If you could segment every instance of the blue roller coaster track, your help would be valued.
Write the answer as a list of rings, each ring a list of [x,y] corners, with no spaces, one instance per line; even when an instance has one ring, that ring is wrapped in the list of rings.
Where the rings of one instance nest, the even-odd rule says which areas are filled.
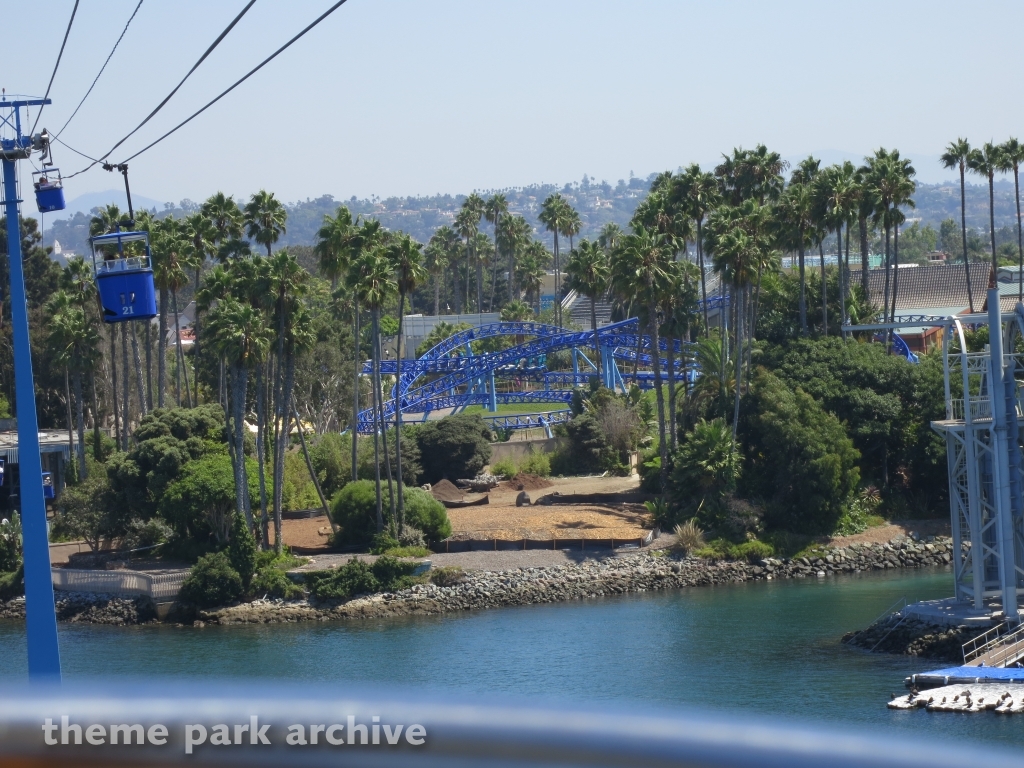
[[[600,327],[597,331],[575,331],[541,323],[522,321],[490,323],[455,333],[414,360],[386,360],[380,362],[381,375],[396,376],[401,373],[382,406],[383,423],[393,423],[399,408],[405,421],[427,421],[434,412],[456,412],[471,406],[483,406],[494,414],[501,404],[570,403],[575,389],[597,378],[607,388],[625,391],[631,384],[646,390],[654,387],[655,375],[652,369],[654,349],[649,335],[640,333],[637,317]],[[692,344],[673,341],[673,366],[661,352],[668,352],[668,343],[662,338],[658,343],[661,377],[666,379],[670,370],[676,382],[694,381],[699,372],[692,360]],[[513,430],[543,427],[550,435],[550,426],[568,419],[567,409],[540,413],[484,417],[497,429]],[[548,354],[571,349],[573,371],[550,371],[546,366]],[[474,352],[472,343],[495,337],[513,337],[517,343],[503,349],[487,352]],[[371,435],[378,423],[371,408],[359,412],[358,432]],[[918,359],[901,337],[893,335],[893,351],[914,363]],[[728,299],[709,299],[709,308],[728,306]],[[600,366],[590,359],[596,344],[600,351]],[[362,373],[372,374],[372,363],[365,362]]]

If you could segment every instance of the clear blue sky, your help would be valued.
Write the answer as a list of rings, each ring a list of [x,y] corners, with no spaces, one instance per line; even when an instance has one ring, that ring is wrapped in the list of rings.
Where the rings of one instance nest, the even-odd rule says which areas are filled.
[[[898,148],[914,160],[923,182],[950,177],[935,162],[947,142],[962,134],[975,143],[1024,134],[1024,104],[1019,97],[1019,58],[1013,50],[1024,22],[1024,2],[973,2],[686,2],[674,0],[350,0],[313,32],[188,127],[132,163],[133,190],[161,200],[202,199],[217,189],[240,196],[265,187],[287,201],[330,193],[339,198],[453,192],[594,177],[611,181],[699,162],[712,165],[722,152],[762,142],[792,160],[812,152],[830,162],[843,155],[857,159],[879,145]],[[243,5],[242,0],[147,0],[92,96],[62,138],[88,154],[103,153],[155,106]],[[330,0],[261,0],[156,119],[111,157],[119,161],[201,105],[327,8]],[[83,0],[42,123],[58,130],[91,82],[137,0]],[[43,94],[73,1],[49,0],[45,6],[2,0],[5,19],[22,18],[24,27],[4,41],[0,83],[10,92]],[[118,186],[113,176],[96,169],[67,183],[69,198]],[[80,159],[59,146],[57,158],[65,171],[81,168]]]

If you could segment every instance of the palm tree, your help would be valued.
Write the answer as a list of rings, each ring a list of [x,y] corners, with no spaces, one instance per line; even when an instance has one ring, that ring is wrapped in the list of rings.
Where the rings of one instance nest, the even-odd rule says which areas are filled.
[[[243,229],[244,218],[241,210],[235,200],[219,191],[204,202],[199,210],[209,220],[217,231],[214,241],[219,245],[241,237]]]
[[[166,380],[166,375],[167,295],[171,297],[170,308],[174,318],[174,330],[176,343],[175,398],[177,406],[181,407],[181,377],[184,367],[184,356],[182,348],[177,301],[177,290],[187,284],[188,278],[185,268],[189,243],[182,231],[181,223],[172,217],[154,222],[152,250],[153,254],[154,281],[161,295],[158,349],[158,407],[164,407]]]
[[[810,189],[807,184],[795,183],[787,188],[777,207],[780,241],[785,249],[797,249],[798,259],[799,287],[799,311],[802,336],[808,336],[806,290],[806,277],[805,252],[814,224],[813,208],[814,204]]]
[[[567,213],[566,220],[562,234],[569,238],[570,252],[574,249],[574,237],[579,234],[582,228],[582,220],[577,210],[567,203]]]
[[[281,234],[286,232],[287,211],[273,193],[261,190],[251,196],[250,200],[245,206],[243,211],[245,230],[248,237],[266,248],[268,257],[271,257],[271,246],[277,242]]]
[[[406,296],[412,294],[420,283],[426,279],[426,272],[423,266],[422,245],[404,234],[392,241],[387,250],[387,256],[393,265],[399,298],[398,321],[398,335],[396,361],[396,387],[395,391],[396,405],[395,409],[396,423],[395,443],[398,505],[397,510],[397,524],[399,534],[404,530],[404,505],[403,476],[401,454],[401,433],[402,421],[401,392],[403,320]]]
[[[273,491],[274,495],[273,507],[275,532],[275,550],[281,552],[281,511],[284,476],[284,455],[290,436],[288,427],[291,419],[291,398],[294,382],[295,354],[304,343],[305,331],[300,332],[303,312],[299,299],[305,293],[308,274],[298,263],[295,258],[285,251],[280,251],[269,259],[270,293],[275,296],[273,309],[277,327],[276,334],[277,349],[276,372],[274,384],[274,413],[275,435]]]
[[[542,283],[547,268],[551,260],[551,255],[540,241],[530,241],[523,250],[516,267],[516,280],[525,292],[528,302],[536,306],[536,313],[540,313],[540,294]]]
[[[379,248],[372,248],[362,252],[350,269],[348,275],[348,284],[357,294],[361,303],[371,310],[371,340],[372,400],[371,407],[374,414],[374,451],[376,502],[376,525],[378,534],[384,530],[384,524],[382,508],[379,447],[381,434],[385,426],[378,415],[381,411],[380,356],[380,329],[379,324],[380,310],[397,289],[392,262],[381,256]],[[391,504],[394,505],[394,497],[391,493]],[[386,463],[389,472],[390,464]]]
[[[496,243],[507,254],[508,274],[508,300],[512,301],[518,297],[516,290],[517,257],[522,248],[530,241],[531,227],[524,217],[517,215],[505,215],[501,219],[497,235],[498,239]]]
[[[496,253],[495,268],[492,272],[492,281],[491,300],[489,304],[489,311],[493,311],[494,298],[497,270],[496,265],[501,253],[501,242],[499,238],[499,230],[502,218],[508,214],[508,203],[506,197],[499,193],[491,196],[487,201],[484,208],[484,218],[493,225],[493,234]],[[509,269],[509,281],[511,285],[512,270]]]
[[[691,164],[675,183],[671,195],[672,199],[677,199],[696,226],[696,243],[701,284],[701,299],[703,303],[705,334],[709,332],[706,279],[706,273],[703,250],[703,222],[709,211],[721,203],[721,198],[717,181],[713,173],[702,172],[698,164]]]
[[[99,349],[99,333],[97,329],[100,319],[100,308],[91,265],[83,257],[71,257],[63,270],[60,281],[61,289],[68,294],[72,303],[81,310],[86,321],[96,334],[95,342],[88,358],[83,357],[83,361],[90,363],[84,370],[89,378],[93,427],[94,456],[99,459],[101,452],[100,418],[95,379],[96,369],[102,356]]]
[[[240,302],[232,296],[224,296],[208,316],[208,330],[215,348],[228,359],[231,379],[232,454],[236,495],[236,513],[244,514],[251,531],[253,527],[251,504],[249,499],[244,447],[244,422],[249,366],[267,352],[270,342],[264,317],[252,306]],[[277,542],[280,546],[280,535]]]
[[[434,305],[433,313],[435,317],[440,315],[440,288],[444,272],[448,265],[448,253],[435,231],[424,251],[426,268],[432,280],[434,291]]]
[[[757,240],[748,234],[740,227],[736,227],[718,239],[714,255],[716,268],[722,273],[723,279],[729,279],[733,287],[737,314],[736,323],[735,387],[732,435],[735,443],[737,433],[740,404],[740,396],[742,376],[741,367],[744,356],[743,347],[743,297],[754,277],[759,256]]]
[[[998,268],[995,239],[994,220],[994,173],[1000,169],[1002,161],[1000,148],[991,142],[986,142],[981,148],[972,150],[967,159],[967,167],[976,174],[987,177],[989,189],[990,229],[991,255],[992,261],[990,283],[994,280]]]
[[[972,150],[967,140],[959,137],[955,142],[951,142],[947,147],[946,151],[941,157],[941,162],[945,168],[958,168],[960,176],[961,198],[961,225],[964,265],[970,313],[974,314],[973,296],[970,283],[970,268],[968,252],[966,222],[965,176],[967,160]]]
[[[217,250],[217,245],[220,233],[213,221],[200,211],[185,218],[184,222],[185,234],[190,241],[191,245],[189,256],[190,263],[194,270],[195,292],[200,290],[200,276],[206,261],[207,257],[213,257]],[[199,360],[200,330],[200,314],[197,307],[196,314],[193,325],[194,336],[193,359]],[[199,405],[199,378],[198,374],[194,376],[194,395],[191,401]]]
[[[1013,171],[1014,179],[1017,220],[1019,261],[1018,270],[1018,301],[1024,301],[1024,240],[1022,240],[1022,226],[1019,187],[1019,168],[1024,159],[1024,145],[1015,138],[1010,137],[1004,144],[1000,145],[1000,170],[1006,172]]]
[[[609,222],[602,227],[599,233],[598,240],[599,245],[609,254],[617,247],[621,239],[625,233],[619,225],[613,222]]]
[[[74,296],[63,291],[59,291],[47,302],[46,309],[49,318],[48,329],[48,344],[55,354],[54,361],[65,368],[66,384],[69,373],[74,383],[74,393],[78,442],[77,452],[79,478],[84,479],[88,476],[85,455],[84,407],[82,392],[82,375],[93,370],[98,352],[99,336],[94,324],[84,308],[77,304]],[[71,402],[69,397],[68,406],[70,419]]]
[[[564,232],[570,209],[564,198],[557,192],[545,199],[538,217],[539,221],[545,225],[546,230],[552,233],[554,238],[555,296],[554,308],[556,324],[561,326],[560,275],[560,261],[559,234]]]
[[[472,244],[477,234],[481,215],[475,207],[465,204],[471,202],[469,197],[457,215],[455,221],[455,229],[465,241],[466,275],[466,283],[465,306],[468,312],[470,305],[470,282],[473,269],[473,253]],[[481,312],[482,282],[482,266],[478,262],[477,289],[477,311]],[[457,299],[461,300],[461,296]]]
[[[660,366],[660,344],[657,311],[657,303],[669,278],[667,266],[670,260],[672,247],[665,235],[652,233],[641,228],[624,237],[618,249],[611,256],[611,279],[619,293],[641,295],[646,305],[647,321],[651,343],[651,356],[658,409],[661,468],[660,473],[661,487],[666,490],[668,462],[666,435],[665,406]]]
[[[608,288],[610,273],[610,268],[607,255],[597,242],[583,239],[577,248],[571,251],[566,270],[570,287],[590,299],[592,329],[596,364],[601,371],[601,353],[597,335],[596,299],[604,294]]]
[[[823,170],[815,180],[813,187],[813,195],[818,215],[828,229],[835,232],[837,240],[837,263],[839,271],[841,323],[846,324],[846,302],[848,291],[848,263],[844,266],[842,258],[842,228],[850,219],[858,201],[859,190],[854,179],[855,170],[852,164],[847,161],[842,165],[833,165]],[[847,260],[849,251],[849,229],[847,225]]]

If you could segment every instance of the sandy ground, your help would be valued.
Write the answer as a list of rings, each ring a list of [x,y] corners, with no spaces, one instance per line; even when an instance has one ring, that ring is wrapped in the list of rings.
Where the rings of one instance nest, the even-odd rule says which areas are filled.
[[[910,535],[913,531],[922,536],[950,536],[950,520],[942,519],[894,521],[886,525],[870,528],[862,533],[850,536],[839,536],[823,541],[830,546],[843,547],[858,544],[885,543],[900,535]]]
[[[489,504],[485,506],[448,509],[454,538],[492,538],[510,540],[564,538],[635,538],[645,535],[646,511],[641,504],[611,505],[606,504],[551,506],[542,505],[515,507],[515,499],[519,492],[503,483],[489,493]],[[550,478],[551,487],[528,492],[533,503],[542,496],[554,492],[564,494],[587,493],[611,493],[635,490],[639,483],[638,478],[592,477],[588,478]],[[481,496],[466,496],[471,501]]]
[[[525,538],[634,538],[644,535],[644,511],[641,505],[534,506],[517,508],[514,501],[519,491],[506,487],[504,483],[491,491],[488,506],[448,509],[454,533],[466,538],[520,539]],[[635,490],[638,486],[639,478],[603,477],[550,478],[551,487],[529,492],[533,501],[543,495],[556,491],[563,494],[584,493],[611,493]],[[282,521],[282,537],[285,544],[305,551],[318,549],[326,553],[330,527],[326,517]],[[467,500],[477,499],[481,495],[466,495]]]

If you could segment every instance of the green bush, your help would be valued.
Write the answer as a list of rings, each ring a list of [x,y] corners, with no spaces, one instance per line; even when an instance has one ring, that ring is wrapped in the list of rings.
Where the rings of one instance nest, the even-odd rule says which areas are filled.
[[[390,530],[386,529],[381,533],[374,535],[371,541],[370,548],[370,553],[379,555],[390,549],[398,548],[400,545],[397,539],[391,534]]]
[[[490,468],[491,474],[508,478],[515,476],[519,471],[518,465],[513,458],[508,457],[493,463]]]
[[[250,593],[258,597],[265,595],[283,599],[294,599],[301,598],[304,593],[300,586],[287,577],[285,572],[277,568],[269,567],[261,570],[257,573],[251,584]]]
[[[741,426],[746,458],[740,484],[740,492],[747,498],[764,499],[766,503],[766,521],[774,528],[810,533],[831,533],[849,503],[860,478],[858,463],[860,456],[839,420],[809,395],[762,369],[754,375],[750,392],[744,397]]]
[[[335,496],[331,503],[332,516],[339,530],[332,535],[331,542],[333,546],[347,546],[368,547],[376,534],[375,509],[375,484],[368,480],[359,480],[345,485]],[[382,486],[383,506],[386,510],[388,505],[387,488]]]
[[[545,478],[551,474],[551,465],[549,455],[539,452],[530,452],[520,465],[519,471],[524,473],[537,475]]]
[[[710,421],[700,420],[694,426],[693,430],[685,435],[675,453],[670,479],[673,519],[681,519],[695,516],[707,527],[716,527],[725,507],[726,494],[734,490],[740,473],[742,457],[733,441],[730,426],[721,418]]]
[[[725,539],[718,538],[709,542],[703,547],[693,552],[694,556],[714,560],[746,560],[752,563],[773,556],[775,551],[771,544],[757,540],[736,544]]]
[[[404,490],[405,512],[405,524],[421,530],[429,545],[434,545],[452,535],[451,524],[444,506],[429,493],[418,488],[408,488]]]
[[[227,454],[217,453],[189,462],[182,470],[179,477],[168,485],[159,504],[160,513],[174,529],[180,539],[198,541],[213,538],[220,546],[229,540],[236,507],[236,497],[233,465]],[[246,468],[250,499],[259,499],[258,468],[254,460],[246,459]]]
[[[434,553],[432,551],[422,546],[399,546],[388,549],[380,554],[403,558],[408,558],[427,557]]]
[[[385,591],[393,591],[405,588],[412,585],[411,576],[414,570],[418,567],[418,563],[412,561],[404,560],[388,555],[382,555],[372,564],[371,569],[381,589]]]
[[[462,413],[426,423],[420,427],[416,434],[422,462],[425,482],[435,483],[444,478],[453,480],[476,477],[488,463],[491,455],[491,432],[479,414]]]
[[[340,530],[331,538],[332,546],[355,546],[369,548],[377,534],[376,528],[375,483],[365,480],[360,480],[345,486],[331,502],[332,515]],[[403,494],[405,505],[405,521],[407,525],[422,531],[428,542],[435,543],[451,535],[451,525],[443,505],[422,489],[406,487]],[[382,503],[384,514],[388,515],[388,504],[387,487],[382,485]],[[381,551],[401,543],[392,539]]]
[[[380,586],[370,566],[364,562],[352,558],[349,562],[334,570],[310,572],[306,574],[306,582],[313,596],[319,599],[348,599],[356,595],[374,593],[380,591]]]
[[[64,490],[57,502],[58,515],[54,519],[51,532],[54,539],[83,540],[87,541],[94,551],[99,549],[99,541],[113,530],[114,524],[108,511],[111,507],[113,497],[108,476],[103,466],[94,466],[88,478]]]
[[[9,600],[24,595],[25,591],[24,584],[24,569],[21,565],[16,571],[0,573],[0,600]]]
[[[565,455],[558,458],[554,463],[559,474],[574,475],[595,473],[605,470],[609,463],[613,463],[615,459],[614,454],[596,418],[588,413],[583,413],[564,424],[569,441],[568,449]]]
[[[226,605],[239,599],[243,593],[242,578],[232,566],[228,556],[221,551],[202,556],[189,572],[179,594],[179,601],[193,603],[200,607],[212,607]]]
[[[256,542],[243,514],[236,512],[232,526],[230,542],[228,548],[228,557],[231,565],[241,578],[244,589],[248,588],[256,571],[256,559],[257,547]]]

